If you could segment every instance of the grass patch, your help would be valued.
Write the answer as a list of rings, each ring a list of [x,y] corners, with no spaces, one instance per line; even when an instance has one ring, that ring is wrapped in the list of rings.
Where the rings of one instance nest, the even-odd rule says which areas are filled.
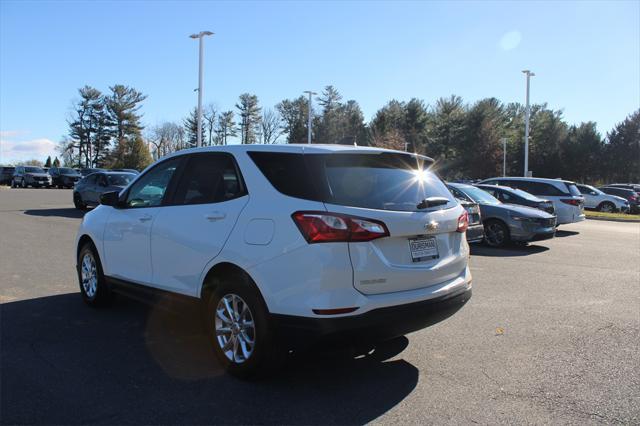
[[[613,213],[608,213],[595,211],[585,210],[585,214],[588,219],[589,217],[604,218],[602,219],[608,218],[626,220],[640,220],[640,214],[635,214]]]

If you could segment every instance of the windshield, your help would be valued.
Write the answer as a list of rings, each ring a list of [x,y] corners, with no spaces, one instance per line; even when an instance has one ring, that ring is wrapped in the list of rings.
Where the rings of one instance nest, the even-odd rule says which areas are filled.
[[[60,168],[59,171],[62,174],[79,174],[74,169],[68,168]]]
[[[111,175],[107,175],[107,180],[109,185],[112,186],[125,186],[129,184],[133,179],[135,175],[129,174],[109,174]]]
[[[599,195],[601,195],[606,194],[600,190],[599,189],[589,185],[584,185],[584,187],[588,190],[590,190],[594,192]]]
[[[39,167],[25,167],[25,172],[28,173],[45,173],[43,169]]]
[[[478,203],[485,204],[501,204],[501,202],[497,199],[487,192],[479,188],[471,186],[464,186],[460,187],[455,187],[467,195],[474,201]]]
[[[416,206],[429,197],[443,197],[448,201],[435,208],[442,209],[453,207],[456,201],[439,178],[425,167],[424,160],[414,156],[403,154],[332,154],[330,155],[310,155],[312,161],[319,160],[324,169],[328,190],[324,201],[329,203],[356,207],[400,211],[422,211]]]

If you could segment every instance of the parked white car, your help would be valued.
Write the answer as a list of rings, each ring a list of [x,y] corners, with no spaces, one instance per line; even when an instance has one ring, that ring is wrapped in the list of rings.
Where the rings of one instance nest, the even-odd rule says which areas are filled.
[[[539,197],[552,201],[554,205],[558,225],[577,222],[585,220],[584,207],[584,198],[576,186],[575,182],[559,179],[512,177],[502,177],[487,179],[480,183],[485,184],[501,185],[519,189]]]
[[[82,298],[91,306],[108,302],[113,291],[149,299],[158,293],[200,302],[214,351],[227,371],[243,377],[262,371],[286,351],[330,337],[348,336],[349,342],[374,343],[423,328],[450,316],[471,297],[471,275],[468,267],[469,247],[465,238],[467,214],[436,175],[427,170],[432,160],[426,157],[382,149],[332,145],[292,145],[274,146],[240,145],[180,151],[153,164],[120,192],[103,193],[100,206],[85,215],[77,235],[77,268]]]
[[[630,208],[629,202],[624,198],[613,195],[607,194],[600,190],[590,185],[576,184],[576,186],[585,199],[585,208],[597,210],[603,212],[615,212],[617,211],[627,213]]]

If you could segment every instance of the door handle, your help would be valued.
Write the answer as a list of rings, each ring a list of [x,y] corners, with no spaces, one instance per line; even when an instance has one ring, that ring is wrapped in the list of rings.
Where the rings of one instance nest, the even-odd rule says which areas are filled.
[[[218,211],[214,211],[205,215],[205,218],[209,221],[215,221],[224,219],[226,216],[226,214],[222,212]]]
[[[139,220],[141,222],[146,222],[152,219],[152,216],[147,214],[145,214],[141,216],[140,215]]]

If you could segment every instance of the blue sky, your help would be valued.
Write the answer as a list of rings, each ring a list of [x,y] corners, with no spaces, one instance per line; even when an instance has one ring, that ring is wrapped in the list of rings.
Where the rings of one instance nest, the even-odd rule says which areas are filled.
[[[264,107],[271,107],[282,99],[295,97],[309,89],[320,91],[326,84],[334,84],[346,99],[358,100],[368,121],[387,100],[417,97],[433,104],[438,97],[458,94],[468,103],[492,95],[505,102],[524,101],[524,77],[520,71],[529,67],[538,74],[532,80],[531,102],[547,102],[551,108],[562,109],[568,122],[596,121],[602,134],[640,106],[640,2],[461,2],[279,2],[61,1],[0,1],[0,161],[39,158],[55,153],[54,144],[67,133],[66,121],[78,88],[87,84],[104,91],[116,83],[131,85],[148,95],[142,110],[147,127],[165,120],[181,120],[196,103],[198,44],[187,35],[205,29],[217,33],[206,40],[204,99],[223,109],[232,109],[240,92],[256,93]]]

